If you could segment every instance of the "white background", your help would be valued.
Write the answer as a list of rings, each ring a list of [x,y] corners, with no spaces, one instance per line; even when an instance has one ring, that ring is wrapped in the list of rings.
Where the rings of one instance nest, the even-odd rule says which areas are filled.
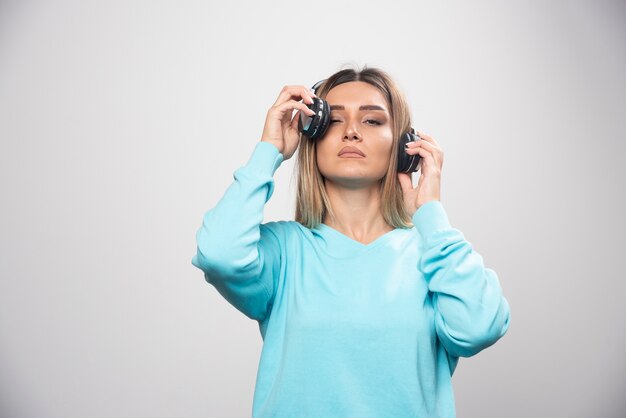
[[[511,328],[499,342],[472,358],[462,358],[453,377],[458,417],[521,417],[614,418],[626,416],[625,246],[626,6],[623,1],[436,2],[398,1],[218,2],[204,1],[70,1],[0,1],[0,416],[4,417],[249,417],[262,340],[256,323],[230,306],[190,263],[203,214],[217,202],[261,136],[266,113],[284,84],[310,85],[347,65],[376,66],[388,71],[409,98],[415,128],[433,136],[445,150],[441,198],[450,219],[497,274],[511,308]],[[295,183],[290,159],[276,171],[276,190],[266,207],[265,220],[293,219]]]

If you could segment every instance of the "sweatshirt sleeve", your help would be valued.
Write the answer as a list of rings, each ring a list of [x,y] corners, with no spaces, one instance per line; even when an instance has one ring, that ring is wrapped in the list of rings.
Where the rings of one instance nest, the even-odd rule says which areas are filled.
[[[497,275],[493,270],[484,267],[483,260],[459,230],[452,228],[441,201],[429,201],[418,208],[412,218],[414,224],[422,238],[422,255],[420,259],[419,266],[433,295],[433,304],[435,312],[435,326],[437,334],[442,344],[451,355],[458,357],[470,357],[493,344],[507,332],[509,326],[510,316],[509,305],[503,294]]]
[[[258,141],[247,163],[234,172],[234,180],[216,205],[204,214],[202,224],[196,234],[197,252],[192,259],[192,264],[202,270],[206,281],[214,286],[228,302],[251,319],[262,321],[268,313],[273,302],[274,290],[280,266],[280,244],[276,235],[266,224],[262,224],[264,206],[271,196],[274,189],[273,175],[283,160],[283,156],[274,144]]]

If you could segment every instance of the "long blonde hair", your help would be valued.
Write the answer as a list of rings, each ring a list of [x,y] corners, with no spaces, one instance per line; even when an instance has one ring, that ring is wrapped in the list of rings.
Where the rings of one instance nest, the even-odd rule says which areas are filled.
[[[338,71],[322,82],[315,92],[318,97],[324,98],[332,88],[340,84],[353,81],[361,81],[369,83],[381,91],[387,102],[392,122],[393,142],[389,165],[387,172],[380,182],[381,202],[381,209],[384,220],[395,228],[412,228],[411,215],[406,210],[404,203],[402,190],[397,176],[398,142],[401,135],[410,130],[411,124],[410,113],[406,99],[388,74],[381,69],[365,65],[361,70],[349,68]],[[308,228],[315,228],[322,222],[326,213],[333,219],[334,215],[325,187],[324,179],[318,168],[316,158],[316,140],[312,140],[305,135],[300,134],[297,160],[295,166],[297,182],[295,221]]]

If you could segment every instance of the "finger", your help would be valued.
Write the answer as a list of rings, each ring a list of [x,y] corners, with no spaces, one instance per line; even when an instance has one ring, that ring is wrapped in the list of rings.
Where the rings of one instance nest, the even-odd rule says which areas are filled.
[[[295,130],[298,126],[298,119],[300,118],[300,114],[303,112],[300,110],[298,110],[293,117],[290,127]]]
[[[425,169],[427,174],[431,174],[431,171],[435,170],[441,172],[441,164],[435,160],[433,153],[429,151],[424,148],[418,148],[413,150],[410,150],[412,154],[418,153],[422,158],[423,162],[422,163],[422,173],[425,174],[424,171]]]
[[[420,140],[407,142],[407,147],[410,148],[414,148],[418,147],[423,146],[430,150],[435,150],[440,153],[443,154],[443,150],[437,145],[431,137],[431,139],[421,138]]]
[[[434,159],[439,163],[443,161],[443,151],[435,145],[431,143],[424,141],[418,141],[414,142],[408,142],[408,150],[415,150],[421,148],[425,149],[432,153]],[[407,152],[410,154],[414,154],[417,152]]]
[[[303,96],[303,101],[309,104],[313,104],[314,102],[312,97],[313,97],[312,93],[309,89],[305,89],[306,96],[304,98]]]
[[[313,104],[313,100],[312,95],[310,90],[303,86],[291,86],[294,88],[284,94],[284,99],[283,101],[291,99],[296,99],[297,101],[302,100],[302,102],[309,104]]]
[[[282,114],[286,114],[288,110],[299,109],[301,110],[312,117],[316,113],[303,103],[294,100],[290,100],[277,106],[276,105],[274,109]]]
[[[304,86],[298,85],[287,85],[283,87],[283,88],[274,104],[274,106],[281,104],[291,99],[305,100],[309,104],[313,103],[312,97],[312,93],[309,89]]]
[[[425,132],[420,131],[416,131],[416,133],[420,138],[425,139],[430,139],[433,138],[429,135],[424,133]]]
[[[417,135],[422,139],[423,139],[428,142],[435,144],[438,148],[439,146],[439,145],[437,141],[431,136],[424,133],[420,131],[416,131]]]
[[[439,153],[443,154],[443,151],[436,145],[430,142],[419,140],[421,141],[412,141],[407,143],[408,150],[409,149],[413,149],[421,147],[425,148],[434,153]]]

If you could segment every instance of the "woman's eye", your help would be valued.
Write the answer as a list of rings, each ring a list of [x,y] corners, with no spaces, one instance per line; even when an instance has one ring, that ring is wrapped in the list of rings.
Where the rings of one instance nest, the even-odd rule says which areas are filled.
[[[365,121],[367,122],[365,123],[376,125],[381,125],[383,124],[379,121],[370,119]],[[331,124],[335,122],[341,122],[341,120],[336,120],[334,119],[329,122]]]

